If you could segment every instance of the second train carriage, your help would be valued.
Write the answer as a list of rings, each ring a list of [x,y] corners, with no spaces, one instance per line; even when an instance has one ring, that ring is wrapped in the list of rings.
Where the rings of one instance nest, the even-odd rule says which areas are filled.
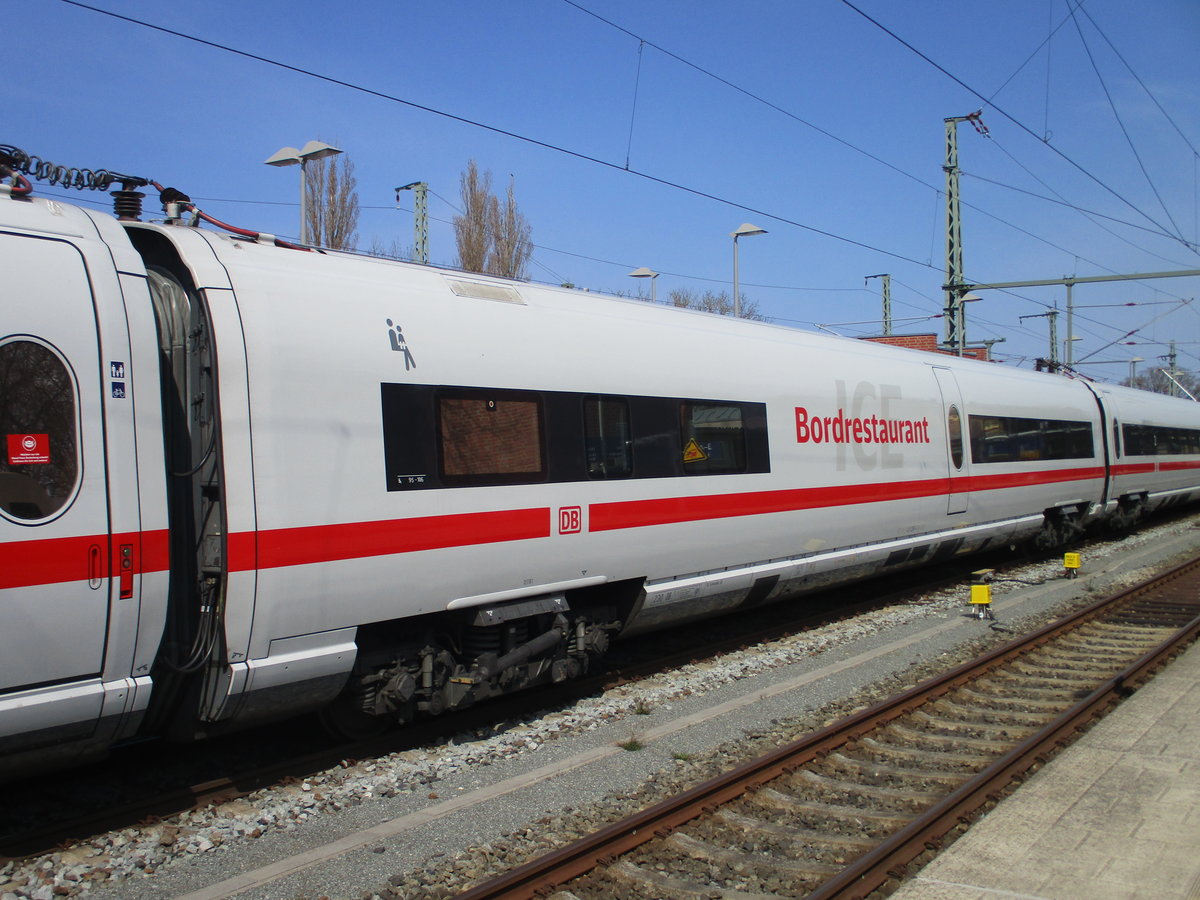
[[[1098,517],[1130,521],[1155,505],[1188,500],[1198,488],[1200,420],[1196,405],[1135,391],[594,295],[344,254],[299,251],[195,228],[124,222],[54,201],[0,196],[0,248],[10,296],[0,328],[0,421],[8,441],[0,475],[0,598],[8,624],[0,638],[0,771],[97,750],[139,732],[193,736],[320,707],[345,728],[436,713],[509,689],[577,675],[616,637],[773,600],[838,582],[1021,540],[1061,543]]]

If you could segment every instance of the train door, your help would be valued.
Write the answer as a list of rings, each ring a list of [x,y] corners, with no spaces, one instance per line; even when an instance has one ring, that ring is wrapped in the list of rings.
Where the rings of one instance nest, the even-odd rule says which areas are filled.
[[[65,241],[0,234],[0,258],[20,263],[4,265],[4,311],[0,326],[0,501],[0,692],[26,687],[59,685],[99,676],[103,669],[109,610],[110,527],[102,391],[117,387],[99,350],[97,316],[90,279],[79,249]],[[101,698],[94,697],[97,718]]]
[[[944,421],[946,428],[946,446],[948,473],[948,493],[947,514],[966,513],[969,496],[968,492],[969,464],[966,452],[966,416],[962,405],[960,389],[952,371],[942,367],[933,367],[942,400]]]
[[[1111,407],[1107,406],[1102,392],[1096,387],[1086,382],[1082,383],[1092,395],[1097,405],[1099,420],[1099,442],[1101,447],[1105,474],[1103,493],[1100,499],[1100,509],[1105,506],[1116,491],[1115,481],[1117,461],[1121,455],[1121,432],[1115,402]]]

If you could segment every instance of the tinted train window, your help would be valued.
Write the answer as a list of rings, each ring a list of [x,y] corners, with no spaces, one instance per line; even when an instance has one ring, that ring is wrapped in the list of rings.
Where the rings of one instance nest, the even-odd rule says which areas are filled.
[[[766,407],[762,402],[683,399],[672,397],[499,389],[487,387],[383,383],[381,387],[382,437],[387,491],[415,491],[542,482],[557,483],[771,472]]]
[[[626,400],[618,398],[597,398],[584,399],[584,435],[586,454],[587,473],[590,478],[600,479],[629,477],[632,473],[632,449],[629,406]]]
[[[443,394],[438,399],[440,467],[443,482],[447,484],[495,484],[539,481],[545,478],[545,463],[541,405],[536,396],[514,392],[491,392]]]
[[[951,461],[956,469],[961,469],[964,461],[964,447],[961,416],[956,406],[952,405],[949,409],[947,417],[947,430],[949,438]]]
[[[986,463],[1093,458],[1093,427],[1087,422],[973,415],[969,417],[972,463]]]
[[[1200,453],[1200,430],[1147,425],[1135,425],[1125,424],[1123,428],[1125,455],[1179,455]]]
[[[741,472],[745,470],[746,456],[745,429],[740,405],[691,402],[684,401],[680,406],[682,445],[682,456],[685,474],[716,474]]]
[[[76,399],[73,380],[64,362],[49,348],[39,343],[17,340],[0,346],[0,434],[4,435],[3,455],[0,459],[0,509],[14,518],[24,520],[44,519],[61,510],[73,495],[79,476]]]

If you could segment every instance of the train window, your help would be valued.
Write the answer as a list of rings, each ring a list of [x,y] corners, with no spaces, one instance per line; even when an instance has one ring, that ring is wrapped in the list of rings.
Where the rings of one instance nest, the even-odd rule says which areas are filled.
[[[951,405],[947,415],[947,432],[949,439],[951,460],[956,470],[961,470],[964,460],[964,446],[961,416],[956,406]]]
[[[669,397],[503,389],[487,387],[383,383],[381,389],[383,451],[387,491],[414,491],[522,484],[677,477],[695,474],[770,473],[766,404],[752,401],[690,400]]]
[[[746,470],[746,442],[741,405],[685,401],[680,404],[680,418],[682,441],[681,450],[685,474],[720,474],[742,472]]]
[[[1121,433],[1119,423],[1114,419],[1112,427],[1112,437],[1114,458],[1121,458]]]
[[[991,463],[1045,460],[1084,459],[1094,457],[1092,424],[1082,421],[1033,419],[996,416],[973,416],[969,418],[972,463]]]
[[[1132,456],[1200,454],[1200,430],[1162,426],[1125,424],[1123,428],[1123,432],[1126,455]]]
[[[6,437],[0,464],[0,510],[15,519],[30,521],[46,519],[62,509],[72,497],[79,479],[76,391],[73,379],[63,360],[47,346],[29,340],[15,340],[0,346],[0,432]]]
[[[584,399],[584,432],[588,478],[601,479],[630,477],[632,473],[632,450],[629,405],[624,398],[593,397]]]
[[[541,402],[535,394],[510,391],[470,391],[442,393],[438,399],[440,465],[442,480],[446,485],[468,485],[524,483],[545,480],[546,470]]]

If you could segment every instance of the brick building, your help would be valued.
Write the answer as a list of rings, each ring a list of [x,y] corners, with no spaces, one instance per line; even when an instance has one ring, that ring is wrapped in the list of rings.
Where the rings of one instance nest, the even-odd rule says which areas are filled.
[[[935,332],[925,334],[876,336],[860,338],[862,340],[936,353],[947,355],[954,355],[938,346],[938,337]],[[963,356],[990,362],[990,347],[983,347],[968,347],[964,348]]]

